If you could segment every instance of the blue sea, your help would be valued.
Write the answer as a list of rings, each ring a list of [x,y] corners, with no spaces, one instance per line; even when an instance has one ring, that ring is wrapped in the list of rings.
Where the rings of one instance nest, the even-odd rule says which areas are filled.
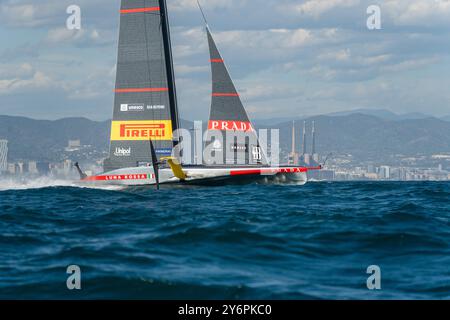
[[[22,186],[0,184],[0,298],[5,299],[450,299],[450,184],[433,182],[407,183],[375,182],[321,182],[298,186],[264,185],[170,188],[156,192],[153,188],[129,190],[79,188],[69,185],[33,184]],[[67,290],[66,281],[69,276],[66,272],[69,265],[78,265],[81,270],[81,290]],[[368,290],[367,285],[367,268],[373,264],[381,269],[381,290]]]

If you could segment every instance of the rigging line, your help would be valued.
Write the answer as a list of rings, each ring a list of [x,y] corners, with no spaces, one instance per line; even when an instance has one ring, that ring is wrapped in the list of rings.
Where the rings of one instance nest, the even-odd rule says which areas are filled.
[[[160,75],[160,79],[167,79],[167,75],[164,70],[165,70],[165,63],[166,63],[165,59],[164,50],[165,50],[164,43],[162,27],[162,24],[163,14],[160,14],[160,19],[159,28],[161,37],[160,46],[160,62],[161,60],[159,72],[160,71],[159,77]],[[159,103],[163,101],[163,93],[161,92],[159,96],[160,100],[159,98],[158,104]],[[162,120],[163,116],[163,112],[158,112],[159,118],[159,120]],[[160,84],[164,87],[169,87],[168,82],[167,80],[165,83]],[[154,113],[158,111],[154,110],[153,110]],[[164,105],[166,104],[164,101]]]
[[[199,1],[200,0],[197,0],[197,3],[202,15],[204,21],[207,27],[208,27],[208,23],[202,7]]]
[[[149,38],[148,26],[146,13],[144,13],[144,21],[145,35],[145,39],[147,62],[148,79],[149,87],[152,87],[153,84],[151,80],[151,68],[150,61],[151,59],[149,49],[149,41],[148,36]],[[153,104],[153,97],[150,93],[149,98],[150,96],[150,104]],[[152,147],[150,145],[150,153],[152,160],[153,161]],[[152,119],[154,119],[154,110],[152,110]],[[146,0],[144,0],[144,1],[144,6],[148,5]],[[152,143],[151,140],[152,139],[150,136],[150,144]]]

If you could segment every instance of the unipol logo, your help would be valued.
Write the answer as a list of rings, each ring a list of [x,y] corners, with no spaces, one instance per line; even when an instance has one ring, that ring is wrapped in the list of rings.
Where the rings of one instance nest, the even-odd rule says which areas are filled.
[[[131,147],[129,148],[121,148],[119,147],[115,149],[114,155],[118,157],[127,157],[131,156]]]
[[[67,19],[66,22],[66,26],[68,30],[80,30],[81,28],[81,9],[79,6],[75,5],[71,5],[66,9],[66,13],[70,15]]]

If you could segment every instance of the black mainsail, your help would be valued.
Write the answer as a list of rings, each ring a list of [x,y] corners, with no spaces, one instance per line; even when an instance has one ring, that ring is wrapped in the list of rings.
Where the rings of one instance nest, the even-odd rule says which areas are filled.
[[[268,164],[264,154],[259,144],[258,138],[237,91],[215,42],[208,26],[206,26],[206,31],[209,45],[212,76],[212,98],[208,128],[208,136],[206,146],[210,148],[214,157],[209,157],[205,154],[205,160],[208,165],[220,164],[233,165],[241,164],[239,165]],[[223,136],[223,140],[217,138]],[[216,160],[220,158],[222,162]]]
[[[110,156],[104,163],[104,170],[109,171],[121,168],[135,167],[141,164],[152,163],[152,159],[149,140],[153,141],[158,159],[171,154],[174,143],[173,131],[179,128],[176,92],[171,47],[169,25],[166,0],[122,0],[120,12],[120,27],[115,94],[114,109],[111,133]]]

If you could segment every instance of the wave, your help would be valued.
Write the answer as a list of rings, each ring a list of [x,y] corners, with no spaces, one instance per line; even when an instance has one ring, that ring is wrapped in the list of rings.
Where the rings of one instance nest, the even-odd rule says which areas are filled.
[[[124,188],[120,186],[83,186],[78,183],[74,180],[52,178],[50,177],[41,177],[37,178],[0,178],[0,191],[19,190],[43,189],[47,188],[62,187],[81,188],[85,189],[114,190],[120,190]]]
[[[200,187],[168,188],[157,192],[152,188],[127,189],[120,192],[80,188],[75,181],[44,178],[24,181],[0,179],[0,192],[0,267],[1,271],[0,298],[27,299],[194,299],[199,298],[238,299],[407,299],[448,299],[448,266],[450,262],[450,213],[448,201],[449,185],[436,183],[311,183],[303,187],[270,185],[227,186],[214,188]],[[74,293],[65,289],[65,268],[72,264],[80,265],[83,273],[82,291]],[[368,295],[366,287],[366,268],[374,264],[382,268],[383,291]]]

